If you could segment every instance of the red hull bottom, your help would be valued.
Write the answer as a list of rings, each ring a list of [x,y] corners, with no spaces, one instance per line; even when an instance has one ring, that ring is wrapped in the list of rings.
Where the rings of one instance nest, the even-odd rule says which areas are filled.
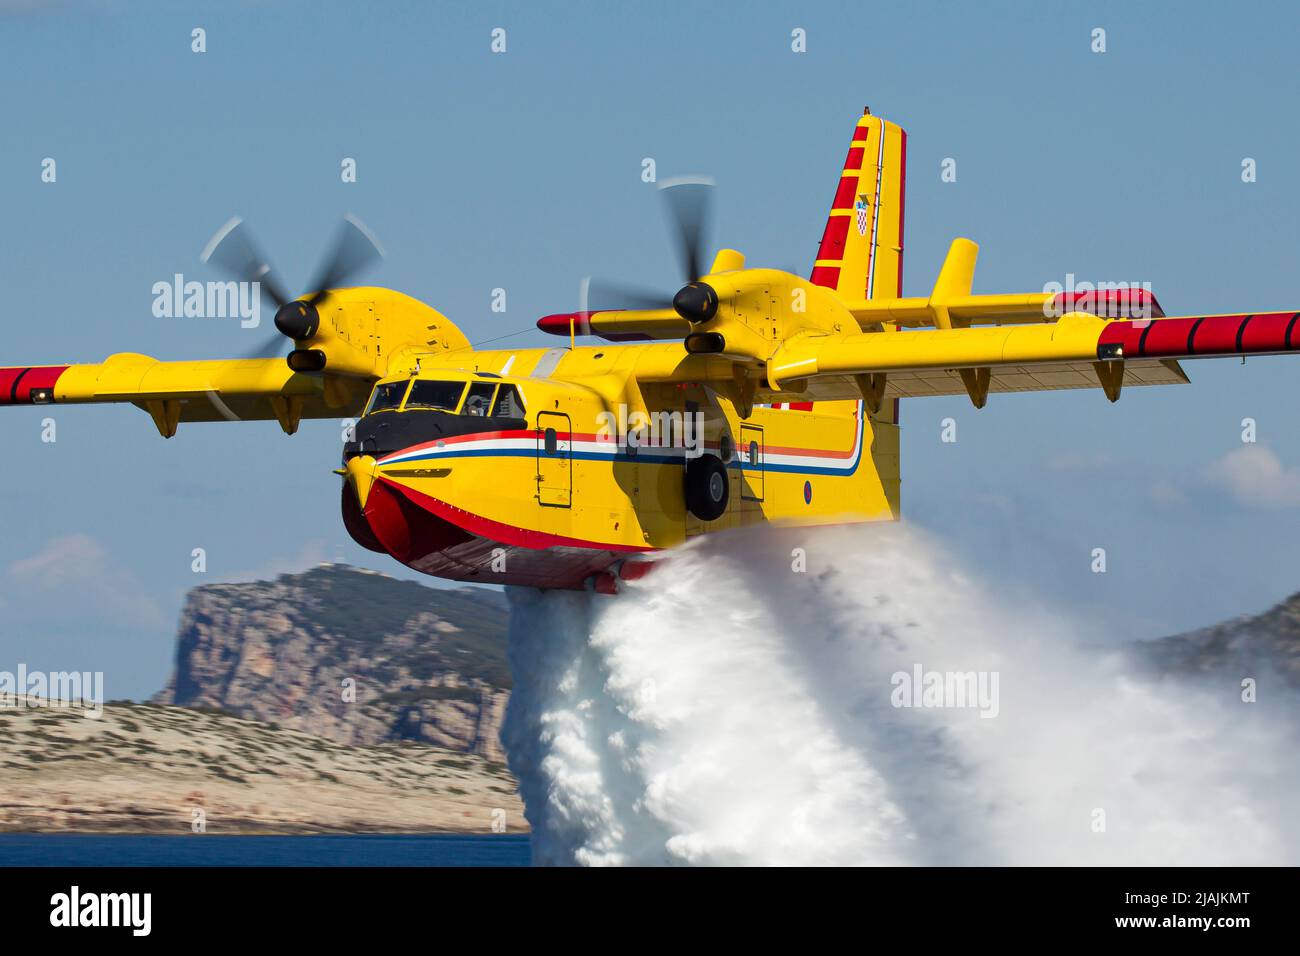
[[[409,568],[434,576],[465,582],[580,590],[590,586],[602,593],[613,593],[621,576],[628,579],[641,576],[648,565],[638,561],[624,565],[629,553],[559,545],[536,547],[501,541],[468,529],[475,524],[472,515],[381,479],[373,485],[363,512],[355,508],[348,514],[348,500],[344,501],[345,523],[356,540],[368,549],[385,552]],[[513,529],[520,538],[529,534],[523,529]],[[351,489],[345,487],[344,494],[350,496]]]

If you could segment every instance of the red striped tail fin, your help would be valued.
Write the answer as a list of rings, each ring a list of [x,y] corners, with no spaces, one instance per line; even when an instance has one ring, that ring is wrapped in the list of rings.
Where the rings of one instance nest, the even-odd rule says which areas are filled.
[[[867,113],[857,121],[811,276],[811,282],[836,290],[842,298],[853,301],[901,297],[905,192],[906,132],[896,125]]]

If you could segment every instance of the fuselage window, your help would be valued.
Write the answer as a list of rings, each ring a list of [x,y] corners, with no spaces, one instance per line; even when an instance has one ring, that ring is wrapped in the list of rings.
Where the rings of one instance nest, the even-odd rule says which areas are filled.
[[[383,383],[376,386],[365,412],[366,415],[377,411],[397,408],[400,404],[409,384],[409,380],[397,382]]]
[[[413,385],[405,408],[437,409],[450,412],[454,412],[459,404],[461,396],[465,388],[465,382],[416,380]]]
[[[470,387],[462,412],[463,415],[486,417],[492,409],[492,396],[496,385],[491,383],[474,383]]]
[[[526,410],[515,386],[508,384],[502,384],[498,390],[492,414],[499,417],[526,418]]]

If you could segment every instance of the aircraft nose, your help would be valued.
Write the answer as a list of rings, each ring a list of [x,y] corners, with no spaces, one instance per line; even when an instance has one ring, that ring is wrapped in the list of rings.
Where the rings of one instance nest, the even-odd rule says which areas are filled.
[[[368,455],[356,455],[348,460],[346,464],[346,479],[356,495],[361,508],[364,510],[374,483],[375,459]]]

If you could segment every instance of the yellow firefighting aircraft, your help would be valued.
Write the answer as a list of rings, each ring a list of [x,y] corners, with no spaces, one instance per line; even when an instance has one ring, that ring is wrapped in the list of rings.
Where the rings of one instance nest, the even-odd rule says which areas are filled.
[[[128,402],[148,412],[165,438],[187,423],[274,418],[291,435],[303,418],[357,418],[354,439],[344,445],[342,519],[356,542],[426,573],[459,580],[609,590],[648,566],[636,558],[706,532],[772,521],[809,525],[895,518],[899,513],[899,399],[965,393],[978,409],[990,393],[1098,387],[1114,402],[1123,386],[1185,383],[1179,359],[1296,351],[1300,346],[1296,312],[1166,317],[1146,291],[972,295],[977,245],[954,239],[929,296],[902,297],[906,133],[868,112],[857,120],[811,277],[747,266],[742,253],[725,248],[702,270],[706,186],[698,182],[664,184],[681,240],[687,283],[673,295],[627,308],[588,309],[544,317],[538,327],[568,339],[555,348],[479,350],[440,312],[399,292],[378,288],[335,288],[376,250],[353,220],[311,294],[290,300],[235,220],[214,239],[204,257],[253,282],[278,306],[274,326],[295,345],[287,358],[164,362],[139,354],[115,354],[101,364],[0,368],[0,404]],[[644,343],[576,345],[578,335]]]

